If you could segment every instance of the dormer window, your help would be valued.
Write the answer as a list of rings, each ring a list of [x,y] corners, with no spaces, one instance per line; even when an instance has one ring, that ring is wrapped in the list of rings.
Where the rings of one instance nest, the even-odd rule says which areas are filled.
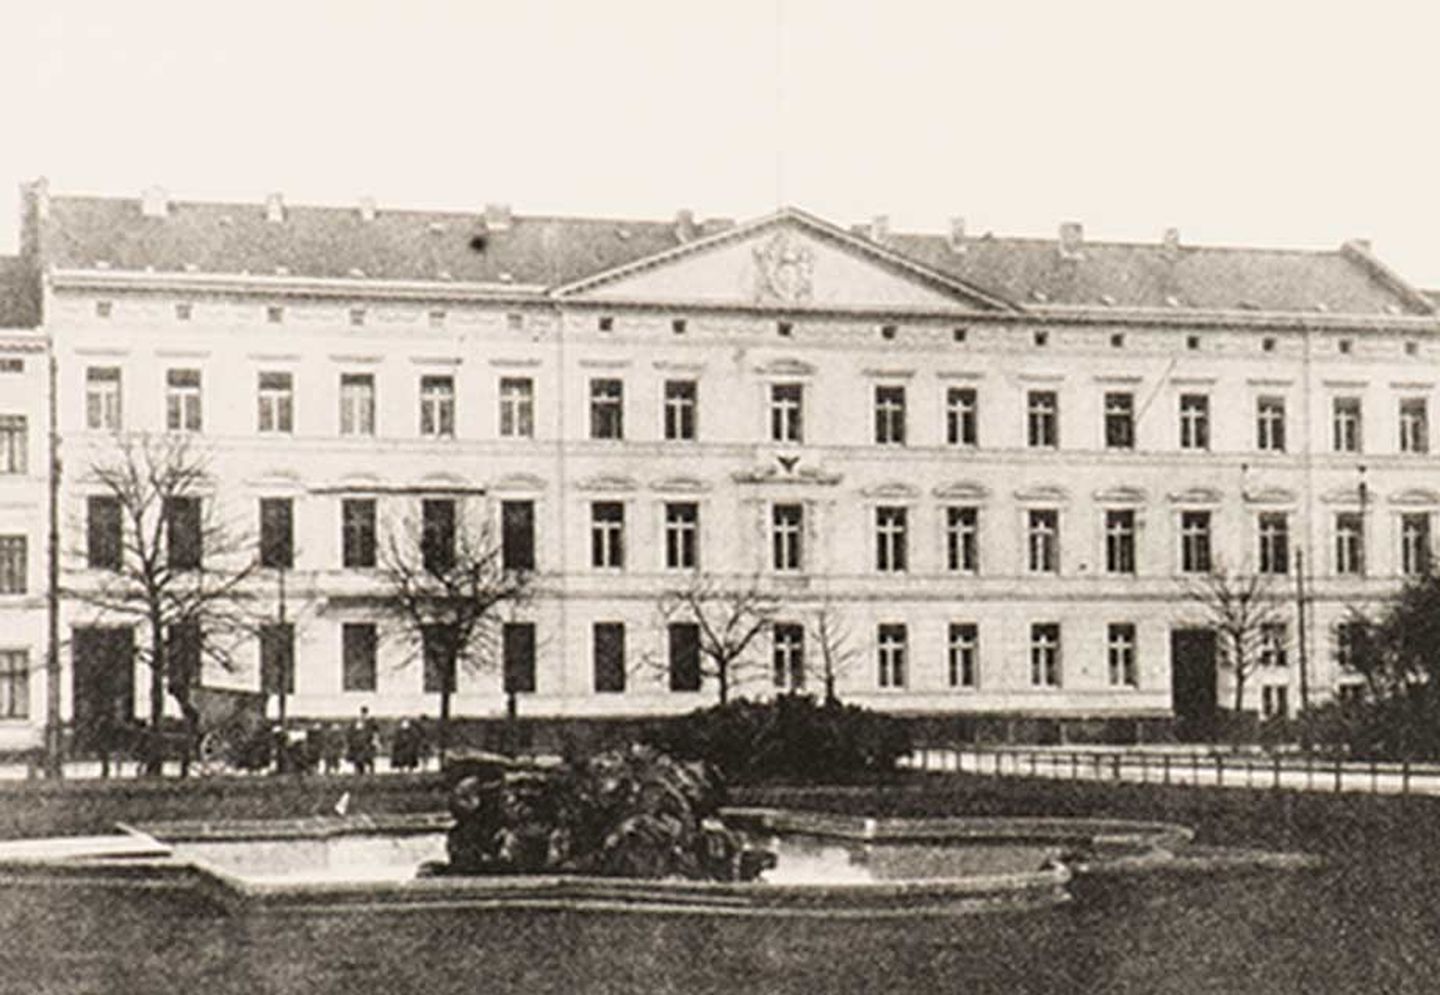
[[[599,317],[597,325],[600,332],[609,332],[613,331],[614,325],[614,317],[606,315]]]

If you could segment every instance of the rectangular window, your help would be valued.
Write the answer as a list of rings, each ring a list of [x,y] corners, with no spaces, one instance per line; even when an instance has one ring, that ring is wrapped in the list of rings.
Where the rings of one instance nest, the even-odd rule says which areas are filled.
[[[1361,621],[1338,622],[1335,628],[1335,657],[1337,665],[1342,671],[1354,671],[1361,662],[1361,657],[1367,650],[1368,626]]]
[[[502,568],[508,570],[534,570],[536,562],[535,551],[535,508],[533,500],[515,500],[501,502]]]
[[[623,380],[607,378],[590,380],[590,438],[595,439],[616,440],[623,439]]]
[[[1055,448],[1059,445],[1058,414],[1058,397],[1055,391],[1030,391],[1027,395],[1027,440],[1030,448]]]
[[[1052,509],[1036,509],[1028,511],[1028,570],[1033,573],[1059,573],[1059,545],[1058,512]]]
[[[433,574],[444,574],[455,566],[456,512],[455,499],[433,498],[422,500],[422,527],[421,540],[422,562],[425,570]]]
[[[23,719],[29,717],[29,666],[28,655],[26,650],[0,650],[0,719]]]
[[[1258,518],[1259,544],[1259,572],[1269,574],[1287,574],[1289,570],[1288,516],[1284,513],[1262,513]]]
[[[348,692],[374,692],[377,687],[377,629],[373,623],[344,623],[342,627],[342,657],[343,663],[342,690]]]
[[[369,498],[358,498],[342,500],[342,565],[347,568],[373,568],[376,564],[376,500]]]
[[[532,438],[534,434],[534,384],[532,378],[507,377],[500,379],[499,398],[499,433],[502,438]]]
[[[876,444],[904,445],[906,440],[906,393],[904,385],[881,385],[874,388],[874,420],[875,440]]]
[[[258,411],[257,430],[262,433],[290,434],[293,430],[293,378],[290,372],[262,372],[258,373]]]
[[[1355,512],[1342,512],[1335,515],[1335,572],[1340,575],[1363,575],[1365,570],[1364,553],[1364,528],[1362,515]]]
[[[423,669],[422,687],[423,693],[436,694],[455,691],[458,647],[454,647],[454,633],[449,627],[439,624],[428,624],[421,629]]]
[[[908,511],[905,507],[881,506],[876,509],[876,569],[882,572],[905,572],[908,567],[908,552],[907,531]]]
[[[23,474],[27,472],[27,418],[22,415],[0,415],[0,474]]]
[[[288,498],[268,498],[260,500],[260,565],[267,568],[286,569],[293,567],[293,500]]]
[[[278,694],[283,687],[284,694],[293,694],[295,690],[294,643],[294,626],[289,623],[267,623],[260,626],[259,633],[262,689],[269,694]]]
[[[196,497],[170,497],[165,500],[164,512],[166,531],[167,553],[167,565],[173,570],[194,570],[200,568],[202,560],[201,500]]]
[[[1428,406],[1425,398],[1408,398],[1400,401],[1399,410],[1400,452],[1405,453],[1428,454]]]
[[[698,505],[692,502],[673,502],[665,504],[665,564],[668,569],[695,569],[699,566],[698,547],[699,535],[698,518],[699,514]]]
[[[27,589],[27,538],[23,535],[0,535],[0,595],[25,594]]]
[[[802,504],[777,504],[772,507],[772,567],[778,571],[798,571],[804,568],[804,544],[803,540],[804,520],[804,509]]]
[[[1185,573],[1210,573],[1212,568],[1211,543],[1211,511],[1187,511],[1181,513],[1181,570]]]
[[[692,441],[697,438],[697,382],[692,380],[667,380],[664,385],[663,431],[665,440]]]
[[[773,682],[777,689],[793,692],[802,691],[805,686],[804,626],[791,623],[776,623],[773,627]]]
[[[1264,685],[1262,689],[1262,716],[1267,719],[1280,718],[1288,717],[1288,687],[1284,685]]]
[[[192,621],[168,625],[166,633],[166,666],[172,674],[183,676],[183,680],[192,686],[199,685],[201,677],[202,645],[202,631],[198,623]]]
[[[340,388],[340,434],[344,436],[373,436],[375,432],[376,394],[374,376],[370,374],[354,373],[341,375]]]
[[[770,420],[772,441],[786,443],[800,443],[804,442],[803,423],[803,385],[798,383],[777,383],[770,386]]]
[[[536,628],[533,622],[505,623],[502,628],[503,680],[504,691],[508,694],[533,693],[537,690],[536,663]]]
[[[88,367],[86,374],[86,424],[88,429],[97,430],[117,431],[122,427],[121,412],[121,372],[119,367]]]
[[[166,372],[166,417],[168,430],[176,432],[198,432],[202,430],[201,383],[201,371],[194,369],[171,369]]]
[[[907,678],[907,628],[905,624],[883,623],[878,626],[877,650],[878,680],[880,688],[905,688]]]
[[[1109,682],[1112,687],[1138,687],[1138,672],[1136,658],[1136,627],[1130,623],[1109,624],[1107,634],[1107,649]]]
[[[121,570],[123,563],[122,526],[122,509],[118,499],[110,496],[92,496],[87,499],[87,566],[92,569]]]
[[[1429,513],[1412,513],[1401,515],[1401,561],[1402,573],[1407,576],[1419,576],[1429,573],[1431,564],[1430,517]]]
[[[455,398],[454,377],[447,375],[427,375],[421,377],[420,392],[420,435],[431,437],[453,437],[455,428]]]
[[[1060,625],[1052,623],[1043,623],[1031,625],[1030,649],[1031,685],[1035,687],[1055,688],[1061,685],[1061,658]]]
[[[1104,426],[1106,447],[1112,449],[1133,449],[1135,436],[1134,415],[1134,395],[1127,392],[1111,392],[1105,394],[1105,419]]]
[[[947,569],[954,572],[978,573],[978,507],[946,507],[945,529]]]
[[[1185,450],[1207,451],[1210,446],[1209,419],[1209,396],[1201,394],[1183,394],[1179,399],[1180,437],[1180,449]]]
[[[947,401],[946,420],[947,442],[952,445],[973,446],[978,445],[978,400],[977,391],[972,388],[952,388],[947,389],[946,397]]]
[[[1288,665],[1288,626],[1282,622],[1266,623],[1261,626],[1260,639],[1259,662],[1263,667],[1282,668]]]
[[[1335,452],[1357,453],[1362,451],[1362,410],[1361,399],[1356,397],[1335,397],[1332,402],[1333,448]]]
[[[1261,451],[1284,452],[1286,448],[1285,427],[1285,403],[1282,397],[1262,397],[1257,400],[1256,416],[1257,436],[1257,448]]]
[[[591,534],[592,568],[622,569],[624,565],[624,503],[607,501],[591,503]]]
[[[699,626],[693,623],[672,623],[668,626],[669,672],[669,685],[672,692],[692,692],[700,690],[701,682]]]
[[[951,623],[949,629],[948,679],[951,687],[973,688],[978,686],[978,627],[971,623]]]
[[[1105,511],[1106,555],[1106,571],[1112,574],[1134,574],[1136,569],[1135,558],[1135,541],[1136,535],[1135,512],[1129,509],[1119,509]]]
[[[626,688],[625,645],[625,627],[623,623],[611,622],[598,622],[593,625],[593,674],[594,690],[598,693],[623,693]]]

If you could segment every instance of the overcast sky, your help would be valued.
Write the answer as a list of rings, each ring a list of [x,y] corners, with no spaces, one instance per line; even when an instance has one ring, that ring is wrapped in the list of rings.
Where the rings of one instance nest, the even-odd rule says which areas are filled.
[[[507,201],[519,212],[664,217],[685,206],[702,216],[752,217],[789,202],[844,225],[887,213],[895,229],[940,231],[957,214],[976,232],[1052,236],[1059,221],[1082,220],[1088,237],[1151,241],[1173,225],[1191,242],[1333,248],[1349,237],[1371,237],[1379,254],[1418,285],[1440,288],[1440,5],[1433,2],[1110,2],[729,0],[715,3],[414,0],[248,0],[229,3],[31,0],[0,13],[0,188],[45,174],[56,191],[130,195],[158,183],[181,199],[260,199],[274,189],[293,202],[349,203],[366,194],[387,205],[463,209]],[[0,205],[0,251],[14,251],[15,207]]]

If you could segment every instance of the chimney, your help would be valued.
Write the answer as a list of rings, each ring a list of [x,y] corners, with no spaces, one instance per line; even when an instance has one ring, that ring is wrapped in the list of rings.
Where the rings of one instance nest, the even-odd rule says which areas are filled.
[[[1354,238],[1348,240],[1350,244],[1360,251],[1368,254],[1372,253],[1372,241],[1368,238]]]
[[[1181,245],[1181,240],[1179,228],[1170,227],[1165,229],[1163,234],[1162,241],[1164,249],[1170,252],[1178,252]]]
[[[1062,258],[1071,259],[1077,259],[1082,257],[1083,227],[1080,222],[1065,222],[1060,225],[1059,234],[1060,240],[1059,251]]]
[[[882,214],[874,216],[871,222],[868,235],[871,241],[882,245],[889,239],[889,216]]]
[[[691,241],[696,237],[697,231],[693,211],[689,209],[682,209],[677,212],[675,220],[675,233],[679,242],[684,243]]]
[[[159,218],[164,218],[168,216],[170,204],[168,193],[162,186],[151,186],[142,191],[141,202],[142,215],[146,217]]]
[[[33,196],[36,214],[38,219],[43,220],[48,219],[50,207],[50,199],[49,180],[43,176],[38,178],[29,185]]]
[[[285,219],[285,212],[282,194],[277,192],[268,194],[265,201],[266,221],[273,223],[282,223]]]
[[[484,220],[486,229],[491,232],[506,231],[511,227],[512,220],[510,206],[506,204],[486,204],[484,211]]]
[[[360,198],[358,207],[361,220],[366,222],[370,222],[375,220],[377,212],[375,198],[367,196]]]
[[[961,253],[965,251],[965,219],[960,216],[950,217],[949,224],[948,243],[950,250],[955,253]]]

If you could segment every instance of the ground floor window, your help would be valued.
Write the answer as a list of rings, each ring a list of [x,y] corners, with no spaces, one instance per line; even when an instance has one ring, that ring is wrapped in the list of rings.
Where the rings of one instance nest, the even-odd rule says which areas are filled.
[[[669,676],[670,690],[678,692],[691,692],[701,690],[699,626],[693,623],[671,623],[668,629],[669,651]]]
[[[1267,685],[1262,687],[1262,713],[1265,718],[1283,718],[1288,716],[1288,687],[1284,685]]]
[[[626,684],[625,657],[625,625],[618,622],[597,622],[593,628],[593,650],[594,690],[598,693],[624,693]]]
[[[27,650],[0,650],[0,719],[23,719],[29,716],[29,663]]]
[[[342,630],[342,656],[343,664],[342,689],[348,692],[372,692],[376,690],[376,649],[377,645],[376,626],[371,623],[344,623]]]
[[[883,688],[902,688],[906,686],[907,652],[907,630],[905,624],[881,624],[878,628],[877,650],[878,656],[878,685]]]
[[[968,623],[952,623],[949,628],[949,683],[951,687],[973,688],[977,685],[978,673],[978,630],[976,625]]]
[[[1060,657],[1060,625],[1052,623],[1044,623],[1031,625],[1030,655],[1031,669],[1031,685],[1037,687],[1059,687],[1061,682]]]

